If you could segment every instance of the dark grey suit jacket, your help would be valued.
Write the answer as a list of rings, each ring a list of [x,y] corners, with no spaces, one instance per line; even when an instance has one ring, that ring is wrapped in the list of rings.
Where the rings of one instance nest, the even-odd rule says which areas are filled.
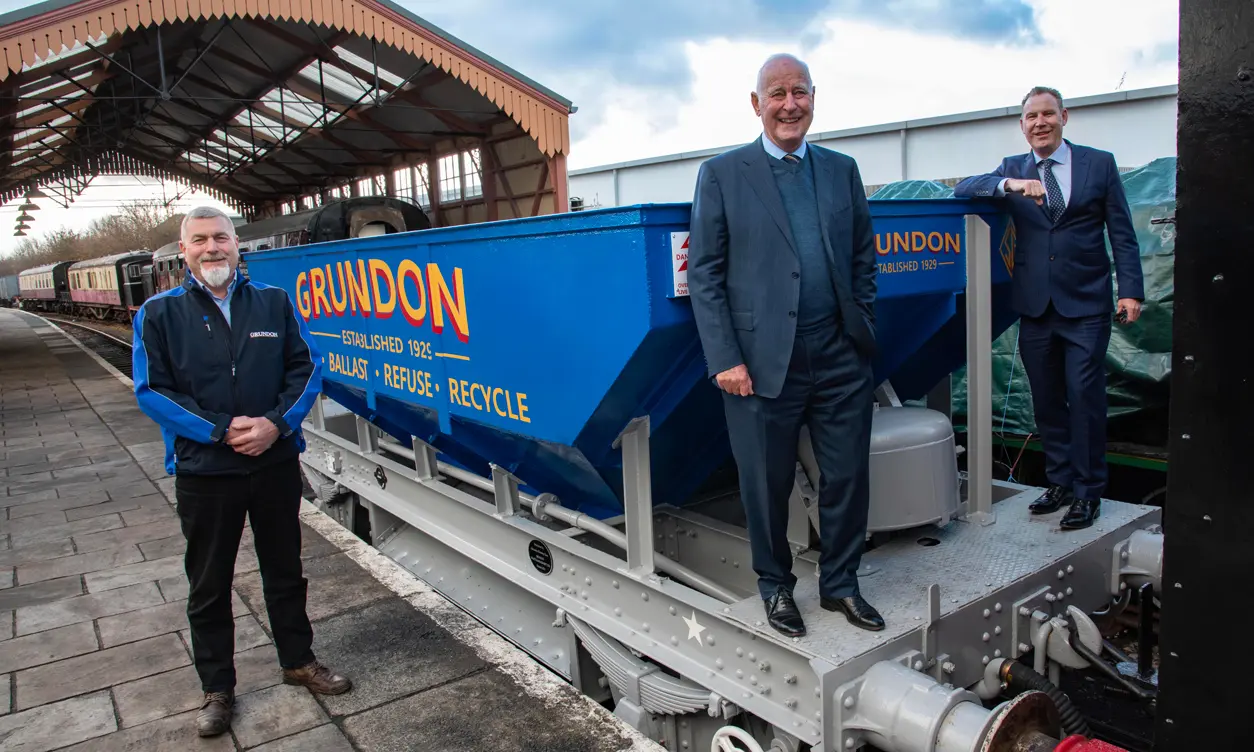
[[[767,155],[759,140],[707,160],[699,170],[692,212],[688,281],[691,302],[711,377],[740,364],[746,365],[757,395],[773,399],[780,394],[793,349],[800,288],[800,265],[788,218]],[[830,263],[831,281],[839,298],[844,329],[868,360],[875,352],[874,306],[877,268],[869,206],[856,162],[846,155],[809,143],[806,158],[813,159],[822,232]]]

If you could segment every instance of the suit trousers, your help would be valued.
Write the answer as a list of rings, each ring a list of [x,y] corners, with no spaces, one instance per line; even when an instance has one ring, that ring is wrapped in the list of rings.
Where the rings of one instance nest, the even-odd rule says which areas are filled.
[[[1098,499],[1106,489],[1107,469],[1105,458],[1107,413],[1105,360],[1112,329],[1111,315],[1105,314],[1072,318],[1061,316],[1050,303],[1043,316],[1023,317],[1020,323],[1020,351],[1031,389],[1036,423],[1044,449],[1047,481],[1072,491],[1077,498]]]
[[[871,367],[837,325],[797,334],[782,391],[777,398],[723,396],[731,443],[738,468],[742,503],[746,514],[753,563],[762,597],[769,598],[779,587],[791,591],[796,583],[787,532],[790,496],[795,483],[801,425],[808,426],[819,470],[820,594],[828,598],[844,598],[859,592],[856,574],[864,550],[869,502],[869,454],[873,388]]]
[[[282,668],[297,668],[312,661],[312,628],[306,613],[307,580],[303,576],[301,557],[301,533],[298,515],[302,491],[300,462],[294,457],[248,475],[203,476],[177,475],[175,485],[177,510],[186,542],[185,569],[190,586],[187,609],[194,661],[204,691],[230,691],[235,687],[234,650],[234,619],[231,602],[231,589],[238,550],[246,517],[252,528],[269,622]]]

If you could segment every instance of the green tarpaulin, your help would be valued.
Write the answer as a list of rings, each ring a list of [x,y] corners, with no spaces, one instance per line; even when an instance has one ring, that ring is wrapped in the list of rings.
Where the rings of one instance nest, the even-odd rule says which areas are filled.
[[[1121,175],[1140,249],[1146,296],[1141,319],[1130,325],[1114,325],[1107,357],[1109,440],[1154,445],[1165,442],[1166,422],[1171,356],[1174,250],[1175,225],[1171,223],[1156,223],[1152,221],[1175,217],[1176,158],[1162,158]],[[993,343],[992,381],[993,431],[1000,434],[1027,435],[1035,432],[1030,392],[1017,347],[1018,325],[1013,325]],[[931,181],[902,181],[884,186],[871,197],[877,199],[947,198],[953,195],[951,188]],[[956,372],[951,379],[955,425],[961,426],[966,410],[965,369]]]

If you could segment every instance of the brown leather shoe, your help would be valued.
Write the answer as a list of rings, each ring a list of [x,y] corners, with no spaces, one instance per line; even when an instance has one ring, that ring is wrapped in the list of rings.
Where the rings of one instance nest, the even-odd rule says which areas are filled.
[[[220,735],[229,729],[232,715],[234,698],[232,692],[209,692],[204,695],[201,709],[196,718],[197,731],[200,737],[211,737]]]
[[[314,661],[304,666],[296,669],[283,669],[283,680],[285,684],[303,686],[316,693],[330,695],[337,695],[348,691],[352,686],[351,681],[347,678],[334,673],[329,669],[318,662]]]

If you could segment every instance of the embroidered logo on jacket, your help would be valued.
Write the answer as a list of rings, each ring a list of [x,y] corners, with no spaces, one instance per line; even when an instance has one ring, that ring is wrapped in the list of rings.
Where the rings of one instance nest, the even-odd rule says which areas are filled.
[[[275,332],[269,331],[254,331],[249,333],[250,338],[278,338],[279,335]]]

